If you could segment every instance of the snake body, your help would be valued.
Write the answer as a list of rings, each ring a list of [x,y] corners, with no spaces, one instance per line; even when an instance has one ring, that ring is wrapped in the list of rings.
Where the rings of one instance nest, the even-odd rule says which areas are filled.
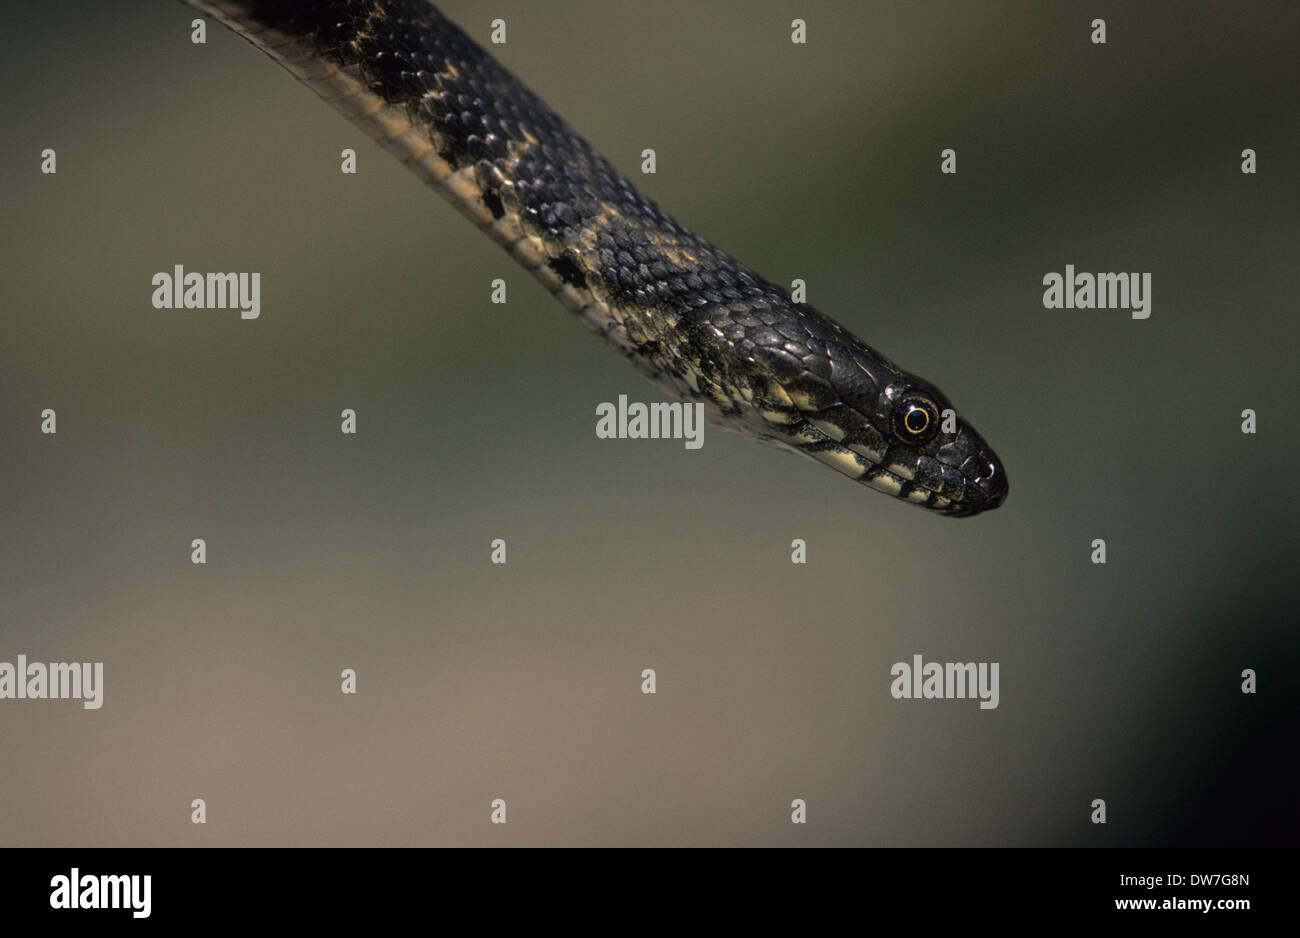
[[[835,323],[684,228],[643,195],[584,139],[470,38],[425,0],[185,0],[248,39],[366,131],[504,247],[593,332],[598,333],[675,399],[702,403],[713,424],[813,458],[875,489],[950,516],[966,516],[999,506],[1007,493],[1007,477],[995,454],[934,386],[903,370]]]

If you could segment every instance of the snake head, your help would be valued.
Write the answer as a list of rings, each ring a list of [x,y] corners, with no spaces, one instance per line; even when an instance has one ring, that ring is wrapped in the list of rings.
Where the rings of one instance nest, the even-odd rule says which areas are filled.
[[[977,431],[957,413],[946,396],[930,383],[905,372],[838,326],[823,326],[806,310],[802,316],[819,334],[752,343],[745,348],[746,360],[764,374],[753,404],[764,422],[761,438],[816,460],[876,490],[945,515],[963,518],[999,507],[1008,493],[1007,475],[999,459]]]
[[[954,516],[968,516],[1000,506],[1009,491],[1006,473],[996,454],[970,424],[960,417],[945,396],[930,384],[904,373],[885,385],[877,398],[875,426],[889,438],[889,446],[876,465],[880,476],[868,484],[929,508]]]

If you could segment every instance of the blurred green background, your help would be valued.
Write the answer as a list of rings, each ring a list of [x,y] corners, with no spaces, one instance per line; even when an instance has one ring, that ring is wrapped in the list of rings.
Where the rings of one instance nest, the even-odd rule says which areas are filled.
[[[27,8],[0,37],[4,272],[0,365],[0,660],[104,661],[105,705],[0,700],[0,845],[1143,845],[1294,843],[1300,822],[1295,790],[1297,485],[1298,13],[1294,4],[671,2],[445,2],[443,10],[484,44],[493,17],[509,22],[501,59],[669,212],[776,283],[805,278],[811,303],[948,393],[1003,457],[1013,488],[1003,509],[965,522],[941,518],[876,494],[818,465],[715,431],[695,453],[674,442],[596,440],[597,402],[661,397],[440,198],[285,72],[213,21],[204,46],[189,43],[191,11],[175,2],[48,4]],[[891,699],[889,667],[912,658],[1001,662],[1001,705]],[[1044,310],[1041,278],[1070,264],[1084,271],[1151,271],[1152,318],[1139,323],[1121,311]],[[194,271],[262,271],[262,315],[152,308],[150,276],[179,263]],[[494,537],[508,539],[509,565],[488,564]],[[343,667],[358,670],[359,695],[338,693]],[[637,173],[642,148],[658,151],[658,175]],[[1239,693],[1241,669],[1259,671],[1259,695]],[[359,435],[338,433],[342,408],[358,411]],[[491,799],[508,800],[509,824],[489,824]],[[339,174],[342,148],[358,151],[359,175]],[[38,432],[43,408],[58,410],[58,436]],[[791,539],[807,539],[809,564],[790,564]],[[38,173],[43,148],[57,149],[58,175]],[[957,150],[958,175],[939,174],[939,152]],[[642,668],[658,671],[658,695],[639,693]],[[1109,823],[1089,824],[1091,799],[1107,800]],[[488,303],[495,277],[509,282],[508,305]],[[794,16],[808,21],[808,45],[788,41]],[[808,825],[790,824],[791,799],[808,801]],[[1258,175],[1238,171],[1244,147],[1258,150]],[[190,824],[191,799],[207,799],[208,824]],[[1093,17],[1107,19],[1107,45],[1088,41]],[[208,565],[189,563],[194,537],[207,539]],[[1259,412],[1257,436],[1238,430],[1245,407]],[[1088,561],[1096,537],[1107,539],[1108,564]]]

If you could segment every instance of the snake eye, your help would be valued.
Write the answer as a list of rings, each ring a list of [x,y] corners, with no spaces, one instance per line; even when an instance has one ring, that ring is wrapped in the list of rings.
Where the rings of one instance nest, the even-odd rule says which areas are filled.
[[[895,436],[901,441],[912,445],[923,444],[933,437],[937,427],[937,415],[933,404],[923,399],[911,398],[902,401],[895,409],[892,422]]]

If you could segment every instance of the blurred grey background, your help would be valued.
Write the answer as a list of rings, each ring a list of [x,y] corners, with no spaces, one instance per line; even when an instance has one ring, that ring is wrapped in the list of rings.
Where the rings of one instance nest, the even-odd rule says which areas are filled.
[[[0,845],[1167,845],[1295,843],[1297,459],[1298,47],[1294,4],[675,2],[445,2],[442,8],[483,44],[493,17],[510,24],[498,57],[677,218],[777,283],[806,279],[811,303],[947,392],[1004,458],[1013,491],[1000,511],[955,522],[877,495],[818,465],[714,431],[698,453],[671,442],[596,440],[597,402],[661,397],[437,196],[279,67],[213,21],[204,46],[189,43],[191,10],[173,2],[26,5],[0,38],[4,271],[0,370],[0,660],[104,661],[105,705],[0,700]],[[176,263],[197,271],[262,271],[262,319],[243,323],[236,311],[154,310],[150,277]],[[1139,323],[1122,311],[1044,310],[1041,277],[1069,263],[1084,271],[1152,271],[1152,318]],[[891,699],[889,667],[912,659],[1001,662],[1001,705]],[[338,693],[342,668],[358,670],[359,695]],[[358,151],[359,175],[339,174],[341,148]],[[637,173],[642,148],[658,151],[658,175]],[[494,537],[508,539],[509,564],[487,562]],[[1258,669],[1259,694],[1239,693],[1241,669]],[[359,435],[339,434],[342,408],[358,411]],[[507,799],[509,824],[489,824],[491,799]],[[509,304],[488,303],[493,278],[509,281]],[[58,410],[58,436],[38,432],[44,407]],[[1089,824],[1091,799],[1107,800],[1109,824]],[[38,173],[43,148],[57,149],[58,175]],[[639,693],[642,668],[658,671],[658,695]],[[794,16],[808,21],[808,45],[788,41]],[[938,173],[943,148],[957,150],[958,175]],[[207,799],[208,824],[190,824],[191,799]],[[807,800],[808,825],[790,824],[791,799]],[[1107,19],[1107,45],[1088,41],[1093,17]],[[194,537],[207,539],[208,565],[189,563]],[[789,563],[794,537],[807,539],[808,565]],[[1258,175],[1238,171],[1245,147],[1258,150]],[[1245,407],[1258,411],[1258,435],[1239,432]],[[1095,537],[1107,539],[1109,563],[1089,563]]]

